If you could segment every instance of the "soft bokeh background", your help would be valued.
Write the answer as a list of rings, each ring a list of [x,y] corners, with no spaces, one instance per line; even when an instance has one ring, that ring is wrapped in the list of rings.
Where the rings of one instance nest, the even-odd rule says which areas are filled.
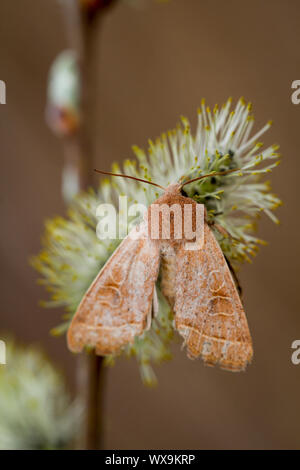
[[[300,448],[300,368],[291,363],[291,342],[300,338],[299,290],[299,141],[300,106],[293,105],[290,98],[292,80],[300,79],[299,63],[300,4],[298,0],[253,1],[249,2],[214,0],[207,2],[196,0],[173,0],[168,3],[145,2],[144,8],[133,8],[121,1],[105,15],[98,37],[99,46],[94,55],[94,72],[97,86],[94,90],[94,132],[93,153],[95,166],[108,170],[113,161],[131,157],[131,144],[146,146],[147,140],[174,126],[180,114],[186,114],[195,124],[197,107],[204,95],[209,104],[222,103],[230,94],[236,100],[242,95],[253,102],[258,128],[271,118],[276,123],[264,138],[266,144],[279,142],[284,156],[282,164],[272,175],[273,187],[286,203],[278,212],[282,225],[278,227],[264,217],[261,222],[259,234],[270,242],[260,253],[253,264],[245,266],[241,273],[245,305],[254,342],[255,358],[247,372],[238,375],[204,367],[201,362],[188,360],[178,344],[174,346],[174,360],[157,368],[159,384],[155,390],[145,388],[141,383],[135,361],[120,360],[107,374],[105,430],[104,444],[106,448],[206,448]],[[61,312],[39,308],[36,302],[46,294],[36,284],[36,274],[28,265],[29,256],[39,251],[44,218],[65,213],[61,195],[62,145],[44,123],[47,72],[54,58],[68,44],[59,8],[55,0],[0,0],[0,78],[7,83],[7,104],[0,106],[1,188],[0,208],[1,212],[1,295],[0,330],[12,332],[22,341],[42,344],[58,365],[66,371],[71,388],[74,384],[76,359],[67,351],[64,339],[50,338],[49,329],[58,323]]]

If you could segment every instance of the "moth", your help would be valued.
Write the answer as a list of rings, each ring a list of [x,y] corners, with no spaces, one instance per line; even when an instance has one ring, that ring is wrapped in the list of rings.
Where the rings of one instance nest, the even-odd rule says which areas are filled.
[[[175,183],[165,188],[151,182],[126,175],[118,175],[97,170],[101,173],[127,177],[152,184],[161,188],[165,192],[149,208],[143,222],[125,238],[101,270],[85,294],[69,327],[67,338],[70,351],[79,352],[87,345],[94,347],[97,355],[107,355],[119,353],[125,345],[133,342],[136,336],[140,336],[151,324],[152,315],[157,314],[158,306],[155,285],[160,272],[161,289],[174,314],[174,326],[183,338],[189,358],[201,357],[206,365],[218,365],[222,368],[233,371],[244,370],[253,357],[252,342],[244,310],[235,283],[221,249],[205,217],[203,227],[203,237],[201,246],[196,249],[186,249],[188,241],[184,234],[179,238],[175,219],[170,211],[170,220],[166,221],[163,214],[159,221],[159,236],[154,239],[151,235],[151,215],[155,205],[171,207],[175,204],[190,208],[192,215],[192,224],[195,229],[195,216],[199,203],[183,194],[183,188],[186,184],[208,176],[232,172],[216,172],[187,181],[183,184]],[[166,222],[170,224],[169,239],[163,236]]]

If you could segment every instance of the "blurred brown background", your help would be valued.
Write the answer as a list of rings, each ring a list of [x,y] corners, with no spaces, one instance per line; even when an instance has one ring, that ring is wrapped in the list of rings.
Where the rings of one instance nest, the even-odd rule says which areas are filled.
[[[272,175],[274,191],[284,199],[284,206],[277,211],[283,225],[278,227],[264,217],[261,222],[259,234],[271,243],[260,252],[253,265],[245,265],[241,274],[246,311],[254,341],[255,357],[247,372],[238,375],[204,367],[200,361],[189,361],[178,345],[174,345],[174,360],[156,368],[160,385],[154,390],[145,388],[141,383],[135,361],[120,360],[107,374],[105,448],[225,448],[300,448],[300,368],[291,363],[291,342],[300,338],[299,294],[299,170],[299,139],[300,107],[291,103],[291,82],[300,78],[300,53],[299,46],[300,4],[298,0],[228,1],[173,0],[165,5],[146,1],[144,8],[134,8],[121,1],[104,16],[94,60],[97,87],[94,91],[95,120],[94,163],[100,168],[109,169],[112,161],[130,157],[132,143],[145,147],[148,139],[175,125],[180,114],[186,114],[195,124],[197,107],[203,95],[209,104],[222,103],[231,94],[235,100],[242,95],[253,102],[257,128],[271,118],[276,123],[264,138],[266,144],[279,142],[284,156],[282,164]],[[13,332],[20,340],[42,344],[67,375],[70,386],[74,385],[75,360],[67,350],[64,339],[50,338],[49,329],[58,323],[61,312],[39,308],[36,302],[46,294],[36,284],[37,275],[28,265],[29,256],[39,251],[44,218],[64,213],[60,190],[62,163],[62,144],[45,125],[44,118],[47,72],[54,58],[67,44],[60,10],[55,0],[0,0],[0,78],[7,83],[7,105],[0,105],[1,185],[1,295],[0,330]]]

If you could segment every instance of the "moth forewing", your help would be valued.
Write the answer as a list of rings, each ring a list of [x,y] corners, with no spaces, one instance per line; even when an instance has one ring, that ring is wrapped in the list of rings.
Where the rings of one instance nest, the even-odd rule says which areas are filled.
[[[134,229],[123,241],[99,273],[82,300],[68,330],[68,344],[70,349],[75,352],[81,351],[84,346],[92,346],[99,355],[117,354],[125,345],[134,341],[135,336],[141,335],[147,326],[147,320],[152,307],[152,300],[159,267],[159,245],[148,238],[146,223],[142,223],[140,229]]]

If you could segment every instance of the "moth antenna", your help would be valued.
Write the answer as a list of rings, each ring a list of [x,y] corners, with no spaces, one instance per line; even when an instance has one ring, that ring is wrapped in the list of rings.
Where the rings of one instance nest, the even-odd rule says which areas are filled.
[[[214,172],[189,180],[185,182],[181,185],[181,189],[187,184],[197,181],[210,176],[223,175],[237,171],[241,171],[238,167],[237,169],[233,169],[220,172]]]
[[[142,182],[147,183],[151,185],[155,186],[165,191],[166,191],[166,188],[165,188],[160,185],[153,182],[135,177],[129,175],[121,174],[117,174],[100,170],[96,169],[93,170],[96,172],[105,175],[115,176],[128,178],[131,179]]]

